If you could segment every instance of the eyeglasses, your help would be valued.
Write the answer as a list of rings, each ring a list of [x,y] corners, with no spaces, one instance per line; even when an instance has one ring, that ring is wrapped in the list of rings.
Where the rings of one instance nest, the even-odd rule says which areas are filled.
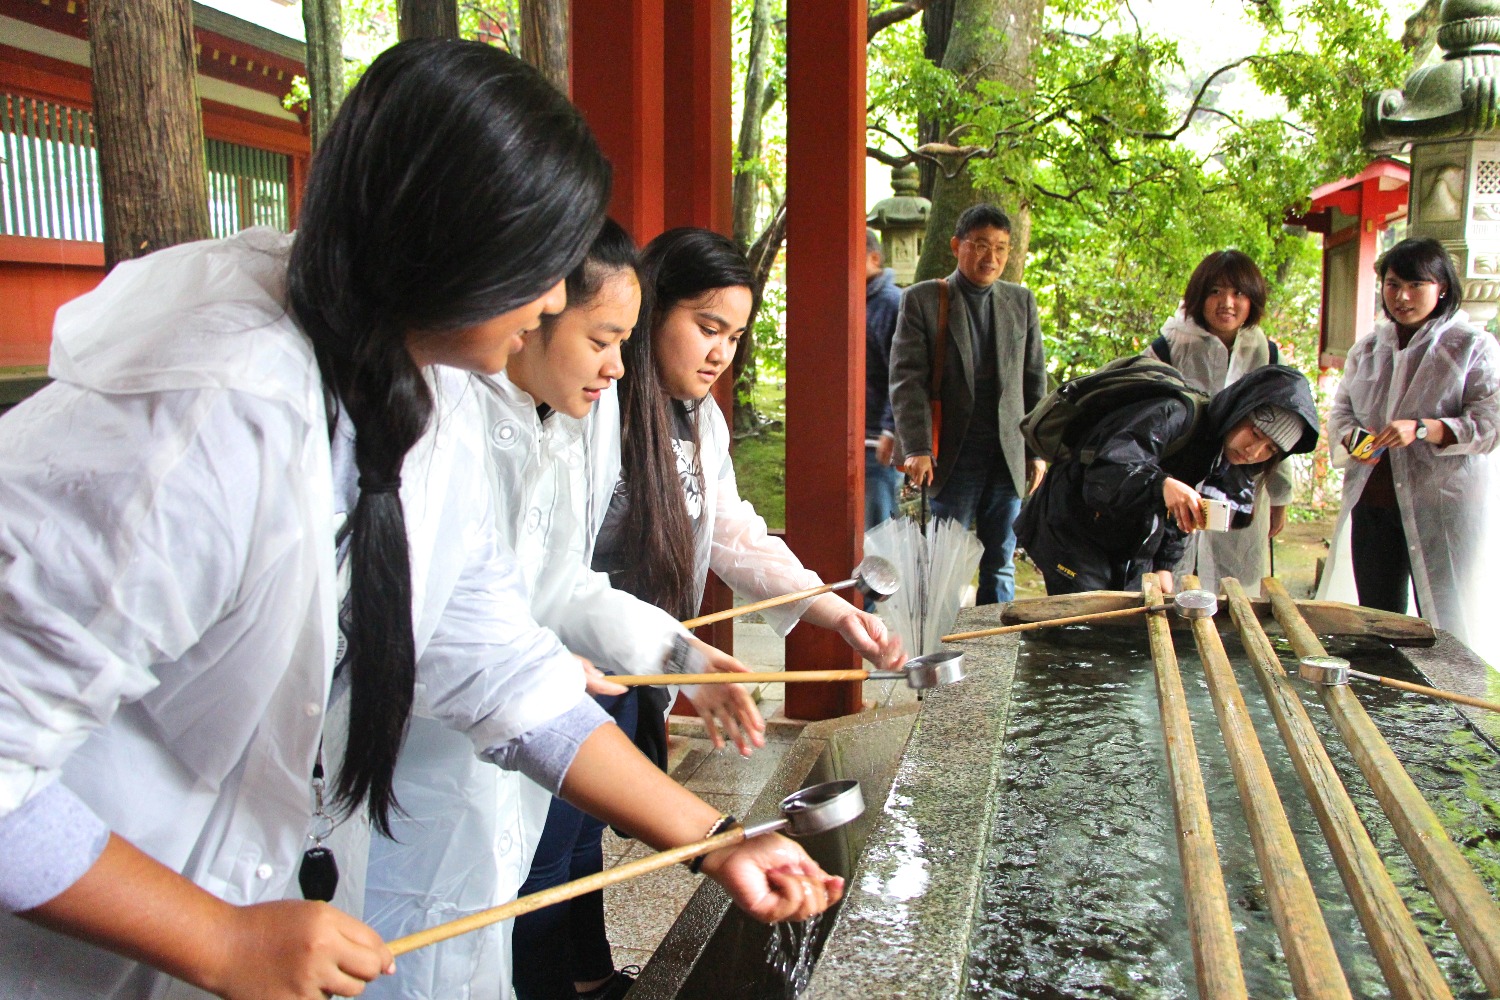
[[[988,257],[992,256],[998,258],[1007,255],[1011,246],[1007,244],[992,244],[986,241],[965,239],[962,242],[970,246],[979,257]]]

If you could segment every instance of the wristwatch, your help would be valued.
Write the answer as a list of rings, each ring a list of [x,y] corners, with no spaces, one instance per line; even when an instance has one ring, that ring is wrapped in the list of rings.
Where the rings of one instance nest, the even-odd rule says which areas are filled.
[[[1429,430],[1425,420],[1420,419],[1416,421],[1417,425],[1415,432],[1415,439],[1423,441],[1427,440],[1429,436]]]

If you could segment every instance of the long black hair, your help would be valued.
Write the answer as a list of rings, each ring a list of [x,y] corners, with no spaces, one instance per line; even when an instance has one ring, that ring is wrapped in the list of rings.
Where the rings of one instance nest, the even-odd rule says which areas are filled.
[[[406,733],[414,692],[415,666],[409,553],[399,486],[404,456],[427,429],[434,406],[428,384],[406,348],[407,333],[463,329],[535,300],[576,266],[603,220],[611,173],[582,117],[538,72],[512,56],[480,43],[424,40],[399,43],[379,56],[345,100],[314,160],[289,265],[288,290],[292,311],[314,346],[330,412],[353,421],[360,494],[350,518],[349,652],[351,707],[346,757],[335,784],[337,801],[348,810],[366,802],[375,827],[389,836],[394,766]]]
[[[621,588],[683,619],[696,613],[694,538],[674,449],[671,405],[653,343],[667,315],[680,303],[716,290],[734,287],[754,288],[754,275],[742,251],[730,239],[709,230],[683,227],[666,231],[648,244],[642,255],[643,306],[640,323],[622,351],[626,373],[619,383],[622,429],[622,474],[633,525],[622,546]],[[690,420],[695,448],[697,454],[696,422]],[[695,474],[702,476],[701,463]]]
[[[1378,259],[1375,266],[1378,279],[1382,284],[1390,272],[1408,282],[1431,281],[1444,286],[1444,291],[1428,319],[1442,319],[1450,316],[1461,308],[1463,295],[1463,284],[1452,257],[1438,240],[1430,238],[1408,238],[1399,242]],[[1394,321],[1386,307],[1383,292],[1380,296],[1381,311]]]

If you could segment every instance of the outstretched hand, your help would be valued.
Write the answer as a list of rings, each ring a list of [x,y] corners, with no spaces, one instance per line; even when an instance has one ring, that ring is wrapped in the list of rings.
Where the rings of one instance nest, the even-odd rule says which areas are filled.
[[[739,684],[708,684],[704,685],[683,685],[681,689],[688,697],[704,724],[706,732],[717,750],[724,747],[726,734],[742,756],[749,757],[755,748],[764,746],[765,723],[749,691]],[[738,659],[693,637],[689,640],[705,659],[704,672],[717,673],[747,673],[746,682],[754,682],[754,676]]]
[[[1190,533],[1201,527],[1202,507],[1200,494],[1190,486],[1179,480],[1169,477],[1163,484],[1163,497],[1168,515],[1172,517],[1184,533]]]
[[[767,834],[706,855],[701,869],[722,886],[736,904],[750,916],[761,922],[802,921],[822,912],[842,898],[845,880],[823,871],[798,844],[778,834]]]

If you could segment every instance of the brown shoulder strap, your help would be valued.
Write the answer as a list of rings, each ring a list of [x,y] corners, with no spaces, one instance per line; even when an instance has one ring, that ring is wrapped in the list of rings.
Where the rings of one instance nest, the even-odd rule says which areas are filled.
[[[948,281],[944,279],[939,279],[938,320],[934,344],[933,359],[929,384],[930,394],[929,399],[934,402],[940,399],[942,382],[945,365],[949,333],[948,328],[950,291]]]

